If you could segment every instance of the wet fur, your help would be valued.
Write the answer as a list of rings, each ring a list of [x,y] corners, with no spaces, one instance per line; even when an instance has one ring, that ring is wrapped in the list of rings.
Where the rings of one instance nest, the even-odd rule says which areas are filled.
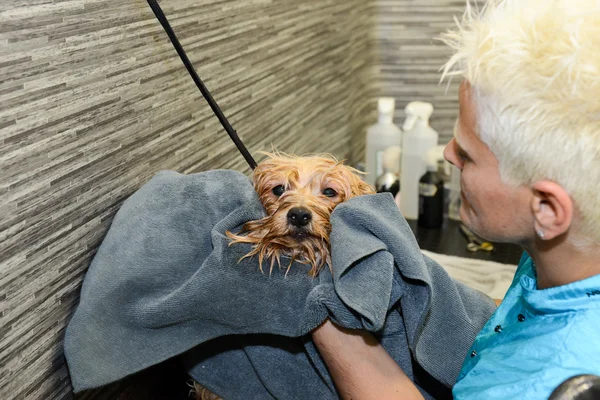
[[[374,193],[374,189],[362,180],[357,170],[344,164],[331,156],[315,156],[301,157],[279,153],[265,153],[268,157],[256,167],[253,176],[254,187],[268,215],[260,220],[246,222],[238,235],[227,231],[227,236],[232,239],[231,245],[238,243],[253,243],[253,248],[245,257],[258,256],[259,268],[263,272],[263,263],[268,260],[270,272],[276,263],[281,268],[281,257],[286,256],[290,258],[288,269],[294,261],[311,266],[309,275],[316,276],[326,264],[330,265],[330,249],[329,234],[331,230],[330,217],[332,211],[339,204],[355,196]],[[302,207],[311,211],[312,219],[308,226],[301,231],[287,223],[287,212],[294,207]],[[276,196],[272,190],[279,185],[284,185],[286,190],[280,197]],[[326,197],[322,191],[328,188],[334,189],[338,194],[334,197]]]

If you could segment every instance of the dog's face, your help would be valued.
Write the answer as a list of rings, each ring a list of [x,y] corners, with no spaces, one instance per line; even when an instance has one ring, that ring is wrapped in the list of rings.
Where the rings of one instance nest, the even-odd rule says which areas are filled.
[[[356,173],[357,171],[331,158],[319,156],[301,157],[273,154],[269,154],[267,159],[259,164],[254,171],[254,186],[268,216],[258,221],[252,221],[243,226],[247,236],[229,235],[237,242],[255,243],[254,249],[248,256],[258,254],[261,267],[264,258],[271,258],[271,268],[280,255],[289,255],[294,260],[311,265],[310,275],[316,275],[325,263],[329,263],[329,235],[331,228],[329,217],[334,208],[340,203],[358,195],[374,193],[373,188],[365,183]]]
[[[254,172],[254,186],[270,218],[269,228],[274,235],[300,241],[311,236],[322,239],[327,239],[330,231],[329,217],[336,205],[354,196],[371,192],[371,188],[356,175],[351,168],[331,159],[323,157],[288,157],[271,155],[270,158],[261,163]]]

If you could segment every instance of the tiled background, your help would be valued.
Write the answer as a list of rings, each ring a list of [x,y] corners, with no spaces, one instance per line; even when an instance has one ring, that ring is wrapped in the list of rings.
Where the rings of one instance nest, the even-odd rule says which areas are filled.
[[[87,266],[121,202],[159,170],[170,169],[188,173],[215,168],[249,169],[196,89],[145,0],[1,0],[0,5],[0,399],[73,399],[62,351],[63,330],[78,300],[78,294]],[[444,49],[430,39],[452,23],[452,14],[461,10],[461,1],[438,0],[161,0],[161,4],[203,80],[253,154],[273,147],[290,153],[328,152],[356,163],[363,156],[364,128],[375,120],[375,98],[381,93],[396,96],[399,110],[411,99],[431,100],[439,108],[432,124],[443,135],[448,135],[456,112],[455,91],[437,85],[437,68],[443,63]],[[80,397],[104,399],[144,399],[144,382],[129,380]]]

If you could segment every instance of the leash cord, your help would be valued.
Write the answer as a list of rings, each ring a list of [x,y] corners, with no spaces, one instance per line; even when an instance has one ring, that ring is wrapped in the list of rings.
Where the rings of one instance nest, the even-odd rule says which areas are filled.
[[[161,24],[182,61],[195,83],[226,131],[252,170],[254,170],[257,164],[227,119],[210,93],[197,74],[168,21],[161,8],[158,4],[156,0],[147,0],[156,17]]]

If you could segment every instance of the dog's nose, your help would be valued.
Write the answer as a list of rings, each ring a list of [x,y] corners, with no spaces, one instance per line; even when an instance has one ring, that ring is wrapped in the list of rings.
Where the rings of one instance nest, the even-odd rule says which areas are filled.
[[[287,216],[289,223],[297,227],[303,227],[307,225],[312,219],[312,215],[310,211],[305,208],[301,207],[294,207],[289,210]]]

